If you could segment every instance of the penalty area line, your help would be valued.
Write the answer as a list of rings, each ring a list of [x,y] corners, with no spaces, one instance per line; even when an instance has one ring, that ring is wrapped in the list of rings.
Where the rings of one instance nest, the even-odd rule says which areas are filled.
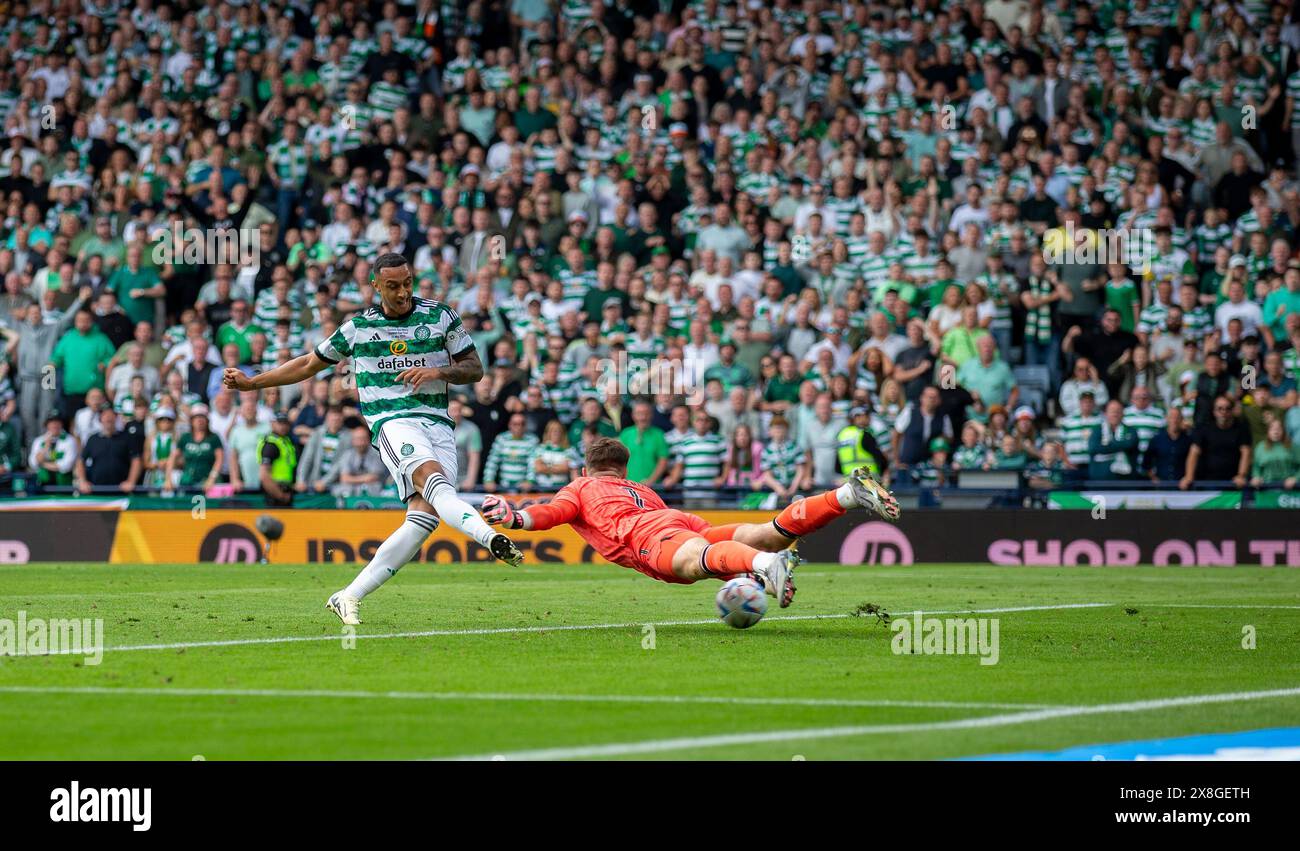
[[[832,739],[875,735],[949,731],[1000,727],[1082,716],[1142,712],[1212,704],[1242,702],[1300,696],[1300,687],[1273,690],[1208,694],[1086,706],[1063,706],[1037,710],[934,722],[793,729],[746,733],[734,733],[585,746],[563,747],[451,757],[456,760],[567,760],[589,758],[607,758],[731,746]]]
[[[463,636],[479,636],[640,628],[646,626],[663,627],[711,625],[721,623],[717,618],[687,620],[581,624],[565,624],[510,627],[449,629],[349,635],[337,634],[195,641],[112,646],[103,648],[103,652],[134,652],[269,645],[308,642],[338,642],[345,638],[360,640]],[[1110,603],[1072,603],[1068,604],[1033,605],[977,609],[938,610],[908,609],[906,615],[919,611],[925,615],[990,614],[1098,608],[1114,606]],[[778,615],[764,618],[764,622],[776,622],[845,619],[856,616],[848,613]],[[64,655],[85,655],[84,651],[79,648],[43,654],[23,654],[33,656]]]

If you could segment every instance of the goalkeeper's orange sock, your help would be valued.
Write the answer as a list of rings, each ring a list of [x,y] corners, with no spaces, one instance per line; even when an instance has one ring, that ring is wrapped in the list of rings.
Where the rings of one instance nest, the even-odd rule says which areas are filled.
[[[756,559],[759,567],[766,567],[765,560],[772,558],[772,554],[762,552],[745,544],[734,541],[723,541],[706,546],[701,555],[700,563],[703,570],[713,576],[724,579],[732,576],[746,574],[754,572]]]
[[[789,538],[799,538],[823,527],[846,512],[839,499],[837,491],[833,490],[810,497],[797,500],[785,508],[772,522],[777,531]]]

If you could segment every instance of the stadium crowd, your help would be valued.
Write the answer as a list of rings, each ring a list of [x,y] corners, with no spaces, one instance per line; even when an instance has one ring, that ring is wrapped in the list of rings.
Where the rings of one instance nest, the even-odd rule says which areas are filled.
[[[262,371],[310,349],[355,311],[375,302],[369,267],[385,251],[409,258],[418,295],[452,304],[475,339],[488,375],[452,399],[463,491],[554,490],[577,472],[582,444],[593,435],[617,435],[632,449],[631,477],[666,488],[768,490],[784,498],[866,464],[894,483],[945,484],[965,470],[1015,470],[1041,488],[1098,479],[1293,487],[1300,472],[1300,262],[1297,258],[1300,18],[1289,4],[1261,2],[1006,0],[955,2],[452,0],[405,2],[21,0],[0,5],[0,335],[0,474],[88,491],[254,489],[283,504],[296,493],[378,494],[391,485],[358,415],[346,363],[306,385],[239,396],[221,387],[222,368]],[[1100,251],[1118,233],[1126,249]]]

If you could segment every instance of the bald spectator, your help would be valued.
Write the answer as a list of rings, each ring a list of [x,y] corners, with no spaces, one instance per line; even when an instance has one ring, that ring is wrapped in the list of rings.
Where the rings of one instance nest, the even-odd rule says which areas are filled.
[[[1193,430],[1190,447],[1179,487],[1186,491],[1196,482],[1232,483],[1238,489],[1246,486],[1250,469],[1252,445],[1249,427],[1234,413],[1235,403],[1229,396],[1222,395],[1212,399],[1211,416],[1207,421]]]
[[[88,438],[76,462],[74,479],[77,487],[84,494],[109,490],[131,493],[140,482],[143,471],[143,458],[139,447],[129,434],[118,427],[118,414],[108,405],[102,405],[97,413],[100,425],[99,431]]]

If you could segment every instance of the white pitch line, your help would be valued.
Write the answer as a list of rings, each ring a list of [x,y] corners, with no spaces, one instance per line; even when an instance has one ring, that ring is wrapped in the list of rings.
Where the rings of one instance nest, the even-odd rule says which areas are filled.
[[[998,727],[1080,716],[1140,712],[1192,706],[1300,696],[1300,687],[1275,690],[1210,694],[1087,706],[1065,706],[1029,711],[936,722],[795,729],[747,733],[736,733],[584,746],[553,748],[452,757],[461,760],[560,760],[628,756],[728,746],[853,737],[870,735],[930,732]]]
[[[1240,609],[1267,609],[1300,610],[1300,605],[1262,604],[1225,604],[1221,605],[1211,604],[1171,604],[1149,603],[1133,603],[1135,607],[1145,606],[1149,608],[1171,608]]]
[[[718,624],[717,618],[695,620],[583,624],[565,624],[541,626],[431,630],[372,634],[359,633],[349,639],[380,639],[492,635],[641,628],[648,625],[658,628],[663,627]],[[344,637],[341,633],[329,635],[273,637],[113,646],[103,648],[103,652],[124,652],[244,646],[310,642],[340,642]],[[926,615],[954,614],[989,614],[1110,607],[1111,603],[1075,603],[1063,604],[955,610],[919,610]],[[856,616],[846,613],[803,615],[781,615],[765,618],[766,621],[793,621],[843,619]],[[79,648],[44,654],[28,654],[35,656],[58,655],[85,655],[84,651]],[[903,614],[911,614],[918,610],[909,609]]]
[[[996,709],[1033,709],[1052,708],[1057,705],[1020,703],[867,699],[652,695],[604,695],[540,693],[365,691],[330,690],[175,688],[163,687],[122,687],[0,686],[0,694],[25,694],[159,696],[320,699],[364,699],[440,701],[622,703],[667,704],[706,704],[851,708]]]

